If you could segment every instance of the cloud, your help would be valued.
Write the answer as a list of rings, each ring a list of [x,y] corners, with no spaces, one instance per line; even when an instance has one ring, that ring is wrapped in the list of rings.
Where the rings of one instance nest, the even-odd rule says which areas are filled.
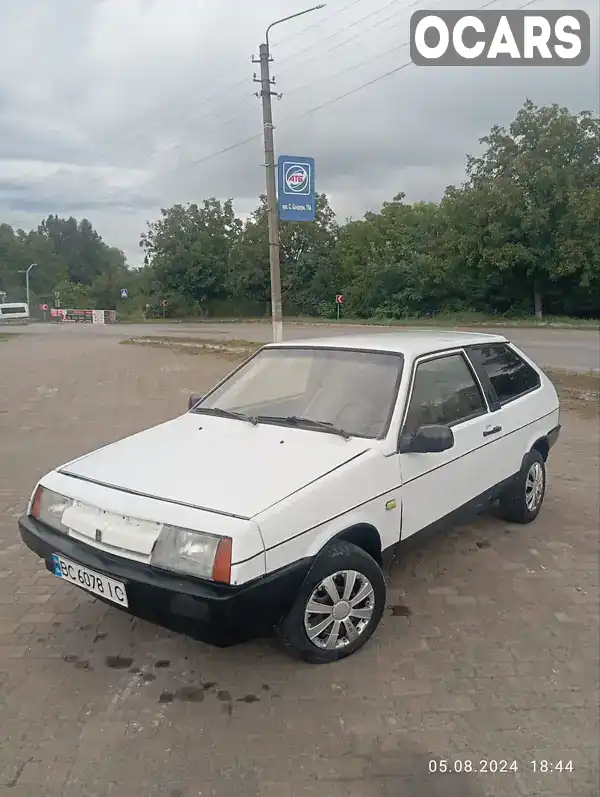
[[[156,217],[162,207],[212,196],[234,198],[239,214],[250,213],[264,189],[261,111],[252,77],[259,65],[250,63],[268,23],[303,8],[297,0],[266,0],[258,6],[237,0],[73,0],[30,0],[25,4],[0,0],[0,221],[28,229],[48,214],[87,216],[109,244],[124,248],[132,264],[140,263],[139,236],[148,220]],[[333,0],[326,8],[271,30],[272,72],[283,98],[273,103],[277,152],[316,157],[318,190],[327,192],[339,217],[358,217],[403,190],[410,200],[438,200],[447,184],[462,181],[466,154],[479,151],[478,140],[496,123],[508,125],[527,96],[538,104],[557,102],[575,110],[599,111],[598,0],[573,0],[568,5],[589,12],[596,35],[589,64],[578,68],[419,68],[411,65],[383,79],[376,79],[410,60],[407,44],[410,13],[420,8],[474,8],[482,6],[484,0]],[[564,1],[547,0],[538,7],[564,9]],[[498,8],[518,8],[519,0],[503,0]],[[353,89],[374,80],[360,92]]]

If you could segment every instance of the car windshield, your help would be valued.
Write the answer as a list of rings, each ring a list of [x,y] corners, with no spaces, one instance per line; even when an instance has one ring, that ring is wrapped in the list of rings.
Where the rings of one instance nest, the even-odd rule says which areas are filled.
[[[325,348],[264,348],[200,402],[194,411],[220,410],[238,413],[266,422],[300,426],[326,431],[327,425],[350,435],[378,439],[386,434],[396,397],[403,366],[403,358],[401,354]]]

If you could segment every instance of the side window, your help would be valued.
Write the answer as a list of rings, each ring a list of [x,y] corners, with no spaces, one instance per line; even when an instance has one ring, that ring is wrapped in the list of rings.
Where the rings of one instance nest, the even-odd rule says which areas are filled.
[[[464,357],[458,353],[422,362],[417,366],[413,388],[402,436],[413,436],[421,425],[438,424],[446,425],[455,424],[484,413],[487,409],[481,392]]]
[[[500,402],[506,402],[540,386],[541,381],[538,373],[515,352],[503,343],[469,347],[469,355],[473,361],[484,369],[492,384]]]

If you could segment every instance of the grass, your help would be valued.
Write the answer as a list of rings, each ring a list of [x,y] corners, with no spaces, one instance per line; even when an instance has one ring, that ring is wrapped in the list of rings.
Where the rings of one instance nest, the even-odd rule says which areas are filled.
[[[458,313],[456,314],[442,314],[431,317],[409,317],[398,319],[381,319],[377,318],[365,319],[341,317],[339,323],[353,325],[398,326],[469,327],[497,327],[548,328],[579,329],[600,329],[600,319],[581,319],[558,316],[547,316],[540,319],[533,317],[514,317],[494,316],[477,313]],[[119,320],[119,324],[162,324],[187,323],[208,324],[231,323],[271,323],[270,318],[201,318],[197,317],[141,319],[131,317]],[[307,316],[291,316],[284,318],[284,323],[311,325],[330,324],[338,323],[335,319]]]
[[[262,343],[238,339],[227,340],[205,339],[200,339],[184,336],[175,338],[143,336],[121,340],[119,344],[128,345],[142,345],[153,348],[168,348],[173,351],[191,354],[205,354],[224,355],[228,357],[246,357],[265,344]]]
[[[230,339],[224,340],[204,338],[199,338],[183,336],[171,337],[163,336],[143,336],[125,339],[120,341],[121,344],[143,344],[160,346],[181,345],[194,346],[192,347],[213,349],[224,348],[257,348],[265,344],[263,343],[241,339]]]

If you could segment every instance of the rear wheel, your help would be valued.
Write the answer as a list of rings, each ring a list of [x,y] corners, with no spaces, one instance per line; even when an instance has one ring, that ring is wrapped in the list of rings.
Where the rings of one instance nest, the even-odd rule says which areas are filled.
[[[285,647],[306,661],[313,663],[327,663],[347,657],[364,645],[374,632],[381,619],[386,602],[386,588],[382,570],[374,559],[359,547],[344,541],[337,541],[326,546],[318,557],[304,583],[290,612],[278,627],[278,635]]]
[[[520,472],[514,484],[500,499],[500,506],[503,517],[510,522],[525,524],[533,521],[539,513],[545,496],[546,480],[545,462],[539,451],[533,449],[527,454]]]

